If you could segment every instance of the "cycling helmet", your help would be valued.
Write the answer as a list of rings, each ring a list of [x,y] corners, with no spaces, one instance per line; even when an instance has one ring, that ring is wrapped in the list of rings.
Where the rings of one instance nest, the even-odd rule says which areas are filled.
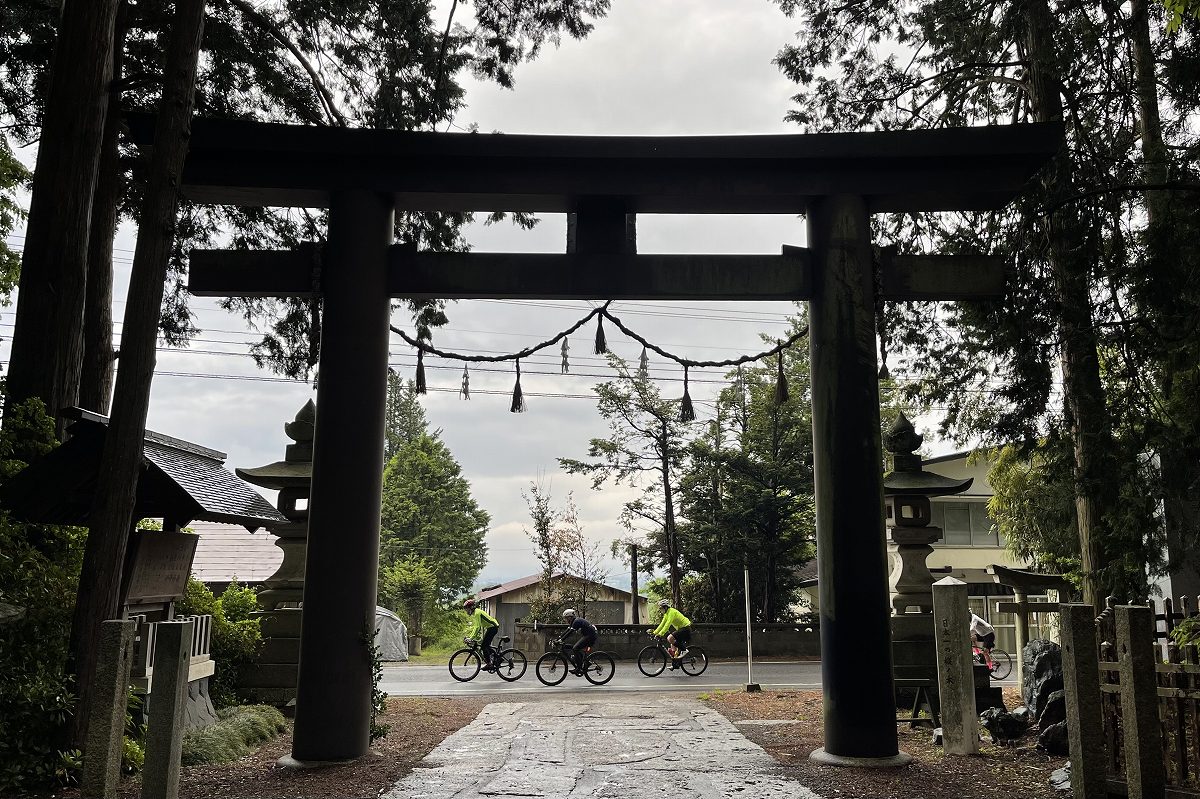
[[[564,610],[562,614],[564,618],[574,618],[576,615],[576,610],[569,608]]]
[[[469,598],[464,601],[463,605],[464,609],[469,610],[473,609],[477,603],[473,598]]]
[[[658,606],[663,609],[669,608],[671,603],[669,599],[663,599],[659,601]]]

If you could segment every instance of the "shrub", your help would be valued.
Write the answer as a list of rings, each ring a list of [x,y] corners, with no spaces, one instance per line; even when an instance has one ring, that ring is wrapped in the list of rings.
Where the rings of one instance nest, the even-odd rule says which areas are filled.
[[[246,705],[227,708],[218,712],[218,721],[209,727],[187,733],[184,737],[181,762],[185,766],[232,762],[252,752],[261,744],[287,729],[283,715],[274,708],[262,705]]]
[[[1181,645],[1200,645],[1200,616],[1187,618],[1172,630],[1171,636],[1175,643]]]
[[[217,669],[209,684],[211,698],[217,707],[236,705],[251,698],[239,688],[241,670],[255,662],[262,642],[260,622],[249,614],[258,608],[254,591],[234,581],[218,599],[203,583],[189,578],[183,599],[177,603],[176,610],[178,615],[213,615],[212,656],[217,663]]]

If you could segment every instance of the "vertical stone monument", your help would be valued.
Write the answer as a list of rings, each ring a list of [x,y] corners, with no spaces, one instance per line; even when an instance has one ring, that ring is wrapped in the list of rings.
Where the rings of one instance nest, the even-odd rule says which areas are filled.
[[[890,577],[894,595],[892,625],[894,676],[898,678],[931,680],[931,689],[937,691],[937,667],[933,618],[933,577],[927,565],[927,556],[933,552],[932,544],[942,538],[942,529],[931,525],[930,497],[961,493],[971,487],[972,479],[956,480],[923,470],[920,455],[915,453],[924,439],[901,412],[883,437],[883,446],[893,462],[893,469],[884,476],[885,523],[893,565]],[[908,697],[901,696],[897,699],[908,705]]]
[[[243,677],[245,687],[254,691],[264,701],[283,706],[295,698],[297,680],[308,525],[308,504],[311,482],[314,427],[316,411],[314,402],[310,399],[290,422],[284,424],[284,432],[294,442],[286,446],[284,460],[254,468],[236,469],[236,474],[244,480],[261,487],[278,491],[277,508],[288,521],[268,526],[269,532],[277,537],[276,543],[285,557],[275,573],[264,581],[265,589],[258,594],[262,634],[264,641],[258,665]]]

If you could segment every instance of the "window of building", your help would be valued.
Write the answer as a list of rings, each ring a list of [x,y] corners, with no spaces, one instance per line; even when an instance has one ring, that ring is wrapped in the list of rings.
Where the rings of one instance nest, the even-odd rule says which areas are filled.
[[[967,501],[935,501],[931,503],[931,524],[943,528],[943,538],[939,544],[954,546],[996,547],[1003,545],[1003,539],[998,534],[991,518],[987,512],[986,501]]]

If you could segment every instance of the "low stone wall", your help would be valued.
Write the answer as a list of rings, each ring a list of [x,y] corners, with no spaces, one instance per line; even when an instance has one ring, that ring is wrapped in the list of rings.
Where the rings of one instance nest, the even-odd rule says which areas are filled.
[[[752,628],[754,655],[758,657],[820,658],[820,633],[817,624],[758,624]],[[744,658],[746,651],[744,625],[730,624],[693,624],[693,642],[702,647],[710,658]],[[639,625],[603,625],[597,625],[600,633],[599,648],[625,659],[634,659],[641,649],[651,643],[646,631],[652,627]],[[521,650],[532,659],[553,648],[550,641],[565,631],[565,625],[522,624],[515,625],[514,647]]]

